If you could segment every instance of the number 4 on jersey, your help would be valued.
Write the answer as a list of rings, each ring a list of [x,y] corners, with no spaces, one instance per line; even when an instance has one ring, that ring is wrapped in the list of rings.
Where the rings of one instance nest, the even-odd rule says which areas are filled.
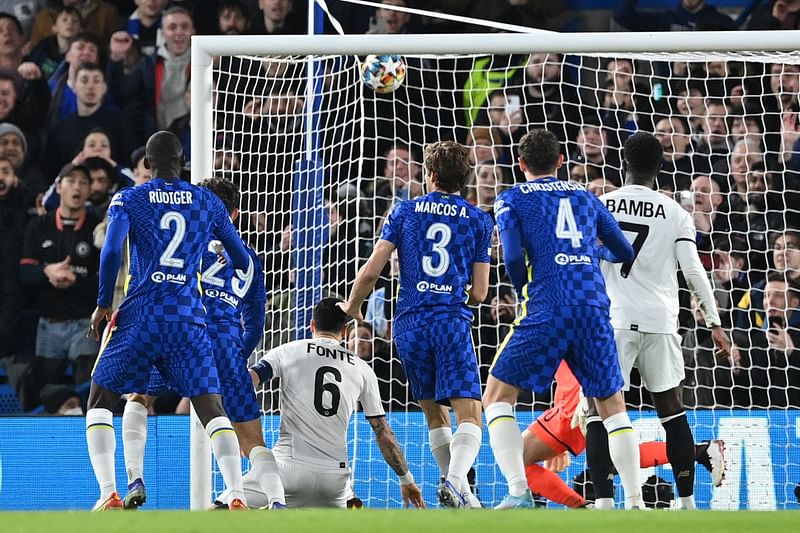
[[[583,237],[583,234],[578,228],[573,212],[571,204],[568,198],[562,198],[559,202],[559,207],[557,215],[556,230],[556,237],[560,239],[569,239],[573,248],[580,248]]]

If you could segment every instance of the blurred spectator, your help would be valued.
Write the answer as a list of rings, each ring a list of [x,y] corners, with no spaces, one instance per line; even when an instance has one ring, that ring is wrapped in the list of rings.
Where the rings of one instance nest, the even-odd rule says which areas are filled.
[[[162,12],[168,0],[135,0],[137,8],[128,19],[125,28],[126,32],[133,38],[138,40],[142,53],[146,55],[152,55],[159,47],[163,45],[164,39],[161,28],[162,22]]]
[[[488,212],[493,215],[494,204],[497,197],[501,192],[510,186],[505,169],[492,161],[482,161],[475,166],[474,170],[467,186],[467,191],[465,198],[471,203],[482,210]]]
[[[711,330],[706,327],[704,317],[694,297],[691,297],[691,312],[694,322],[683,335],[681,344],[685,367],[685,380],[683,384],[683,400],[686,407],[699,408],[706,408],[731,406],[733,402],[732,397],[733,383],[731,365],[729,360],[721,360],[715,357],[716,350],[711,335]]]
[[[770,90],[769,95],[776,99],[779,104],[778,109],[784,112],[789,111],[797,112],[800,108],[798,104],[798,91],[800,91],[800,65],[775,63],[770,66],[769,83]]]
[[[800,1],[796,0],[773,0],[770,2],[760,2],[754,8],[747,25],[746,29],[751,30],[772,30],[776,29],[791,30],[796,30],[800,25]]]
[[[704,84],[698,80],[673,80],[672,86],[672,91],[675,96],[674,103],[675,110],[686,119],[689,125],[689,132],[695,142],[699,141],[703,128],[704,117],[706,113],[705,102],[705,97],[706,93]]]
[[[384,153],[385,163],[382,176],[378,176],[375,188],[374,216],[381,217],[398,201],[414,198],[422,194],[421,167],[416,161],[409,147],[404,145],[395,145]]]
[[[521,87],[524,122],[527,126],[545,127],[554,133],[563,145],[575,138],[581,119],[578,107],[579,99],[574,84],[564,83],[564,55],[558,54],[536,53],[529,56],[524,69],[520,69],[509,83],[509,87]]]
[[[374,290],[367,299],[364,321],[372,326],[376,335],[387,340],[392,340],[392,332],[391,327],[396,305],[395,295],[397,291],[400,273],[398,256],[397,252],[393,250],[388,267],[388,273],[386,268],[375,286]]]
[[[520,96],[516,94],[509,94],[505,89],[497,89],[490,93],[487,101],[488,107],[480,113],[475,122],[476,126],[485,126],[493,129],[500,134],[502,144],[505,150],[510,150],[515,137],[521,137],[525,130],[520,127],[523,121],[523,113]]]
[[[671,10],[647,12],[636,10],[638,0],[620,0],[613,15],[614,20],[622,26],[632,31],[676,31],[699,30],[703,31],[718,30],[736,30],[735,24],[729,16],[719,12],[716,8],[702,0],[680,0],[677,6]]]
[[[180,7],[172,7],[163,12],[162,23],[165,41],[164,46],[159,48],[153,73],[156,84],[155,90],[157,123],[159,128],[165,129],[171,126],[175,120],[188,114],[189,108],[186,97],[188,86],[190,70],[190,40],[194,32],[194,26],[192,18],[188,11]]]
[[[593,194],[598,197],[603,196],[601,195],[611,192],[619,188],[612,183],[601,177],[590,180],[586,185],[586,189]]]
[[[693,176],[698,173],[708,173],[711,169],[706,166],[707,160],[694,157],[695,153],[691,141],[688,123],[683,116],[671,116],[660,119],[656,122],[654,134],[659,140],[663,149],[663,157],[662,168],[656,182],[658,190],[676,192],[689,190]]]
[[[706,110],[702,127],[702,134],[698,149],[709,155],[709,160],[712,166],[727,159],[731,148],[728,127],[728,110],[727,106],[723,100],[715,99],[708,99],[706,102]]]
[[[144,164],[145,151],[145,147],[142,146],[133,151],[130,158],[133,177],[134,185],[140,185],[150,180],[152,176],[150,169]]]
[[[416,26],[416,22],[412,22],[414,18],[409,14],[404,12],[383,8],[376,8],[374,17],[370,21],[370,27],[367,33],[374,34],[391,34],[416,33],[416,31],[412,31],[412,27]],[[408,7],[408,2],[405,0],[381,0],[380,4],[403,7]]]
[[[575,140],[576,149],[569,158],[570,165],[578,164],[593,167],[608,182],[617,187],[621,185],[620,168],[620,162],[616,151],[609,148],[606,128],[602,127],[599,122],[591,117],[586,117],[580,127]]]
[[[729,228],[727,220],[720,208],[724,200],[719,184],[708,176],[700,175],[693,180],[688,195],[682,195],[682,204],[692,214],[697,233],[697,245],[701,260],[707,271],[712,269],[712,260],[711,253],[713,249],[713,242],[721,238],[726,238]]]
[[[0,13],[8,13],[14,15],[20,23],[26,40],[30,37],[32,24],[38,11],[43,8],[45,4],[45,0],[0,0]]]
[[[97,64],[82,64],[77,70],[74,88],[77,99],[77,113],[53,124],[48,130],[48,151],[51,169],[56,165],[62,165],[70,161],[81,149],[81,144],[94,128],[102,128],[110,141],[111,160],[125,163],[124,159],[137,144],[137,140],[132,138],[127,122],[127,118],[123,112],[113,108],[106,101],[107,86],[104,73]]]
[[[61,195],[61,205],[59,209],[31,221],[26,231],[20,265],[20,277],[23,284],[35,290],[38,297],[39,322],[36,343],[36,375],[39,390],[43,385],[62,382],[67,360],[72,361],[74,382],[80,385],[88,380],[99,346],[98,342],[87,336],[89,317],[94,309],[98,286],[99,251],[94,247],[92,233],[99,220],[84,207],[90,193],[90,175],[85,167],[70,164],[65,167],[60,175],[58,188]]]
[[[65,61],[60,64],[48,80],[51,94],[50,117],[50,122],[53,123],[68,117],[78,111],[77,98],[74,91],[78,67],[84,64],[99,64],[100,52],[100,45],[94,36],[86,33],[80,33],[71,43],[65,55]]]
[[[4,122],[0,124],[0,158],[6,159],[13,165],[16,176],[25,183],[30,194],[34,197],[42,193],[47,189],[49,182],[40,168],[33,163],[33,158],[28,156],[28,146],[25,134],[16,125]]]
[[[728,327],[732,324],[731,314],[735,306],[747,293],[750,285],[748,275],[749,269],[748,244],[745,238],[737,237],[715,243],[715,249],[713,255],[713,286],[718,307],[724,326]]]
[[[358,357],[368,363],[372,361],[374,353],[374,329],[368,322],[358,322],[355,327],[351,326],[348,330],[346,341],[347,349],[358,355]]]
[[[132,137],[141,143],[156,131],[156,98],[155,57],[142,54],[138,41],[124,31],[118,31],[112,35],[109,46],[109,62],[107,72],[109,92],[113,100],[121,105],[130,125]]]
[[[48,7],[41,9],[36,15],[31,32],[31,45],[35,46],[44,38],[52,35],[52,28],[55,22],[58,9],[63,6],[75,7],[80,11],[83,21],[85,31],[94,35],[102,42],[107,42],[113,32],[123,26],[123,22],[114,6],[104,0],[51,0]]]
[[[503,140],[503,136],[497,127],[484,127],[476,126],[469,131],[466,138],[465,145],[469,149],[469,161],[473,165],[480,161],[492,161],[496,163],[509,163],[504,159]]]
[[[328,226],[328,244],[323,250],[323,282],[330,290],[339,294],[348,294],[352,283],[357,273],[359,252],[357,248],[358,240],[358,219],[354,216],[346,217],[348,208],[347,198],[327,200],[329,228]]]
[[[75,7],[62,7],[57,12],[53,28],[53,35],[42,39],[32,51],[26,60],[34,63],[40,68],[42,77],[46,79],[50,77],[57,67],[64,59],[67,51],[72,41],[83,29],[83,24],[80,13]]]
[[[747,374],[743,378],[743,389],[739,403],[748,403],[753,406],[774,408],[793,407],[800,407],[800,325],[800,286],[792,282],[788,282],[782,274],[773,274],[768,278],[764,291],[764,301],[766,309],[766,319],[763,327],[749,329],[746,338],[739,334],[741,343],[749,343],[749,349],[746,353]]]
[[[305,34],[307,31],[307,23],[296,12],[295,5],[298,0],[259,0],[258,5],[262,15],[254,17],[251,32],[254,34],[280,35],[297,34]]]
[[[250,25],[250,15],[246,4],[239,0],[223,0],[219,2],[217,11],[218,17],[218,30],[220,35],[242,35],[247,33]]]
[[[346,338],[346,347],[371,366],[375,372],[378,382],[381,399],[388,409],[406,409],[408,404],[408,386],[403,368],[398,359],[392,356],[389,352],[390,344],[375,336],[374,328],[368,323],[360,322],[353,326],[349,327]]]
[[[734,315],[734,323],[737,329],[744,331],[752,327],[762,328],[765,322],[764,289],[767,278],[766,273],[751,271],[751,278],[753,282],[751,289],[747,292],[736,302],[737,306]],[[796,230],[786,230],[773,241],[772,252],[773,273],[781,275],[791,282],[800,282],[800,232]]]
[[[731,212],[740,211],[745,204],[747,189],[747,177],[754,165],[761,162],[763,171],[763,150],[756,140],[743,140],[735,144],[727,160],[718,161],[714,167],[715,177],[724,189],[729,191],[728,201]]]
[[[82,416],[84,412],[81,405],[81,399],[75,390],[71,387],[64,385],[48,384],[43,387],[41,391],[41,399],[46,413],[56,415],[65,415]]]
[[[50,95],[46,82],[42,79],[23,80],[16,72],[0,70],[0,122],[7,122],[17,125],[25,134],[26,138],[31,140],[32,145],[29,150],[33,157],[40,157],[41,130],[45,124]]]
[[[0,12],[0,68],[16,71],[22,62],[23,58],[24,32],[19,20],[14,16],[8,13]]]

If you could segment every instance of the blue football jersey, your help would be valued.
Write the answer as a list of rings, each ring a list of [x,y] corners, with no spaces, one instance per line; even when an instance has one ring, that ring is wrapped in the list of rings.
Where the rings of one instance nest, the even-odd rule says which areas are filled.
[[[471,205],[459,195],[450,195],[438,192],[432,192],[422,197],[398,203],[388,216],[383,228],[381,238],[392,242],[397,249],[400,269],[400,286],[397,305],[395,330],[402,329],[402,317],[419,312],[439,314],[443,313],[472,319],[472,314],[466,304],[468,296],[466,289],[472,278],[473,263],[488,263],[493,227],[493,222],[490,215]]]
[[[247,272],[241,271],[237,272],[231,265],[230,259],[225,252],[227,263],[219,263],[215,248],[222,243],[215,240],[210,242],[203,256],[203,272],[201,278],[202,300],[206,310],[207,323],[240,325],[250,322],[249,316],[256,314],[264,315],[266,299],[263,265],[257,255],[249,246],[245,246],[250,258],[250,264]]]
[[[599,267],[598,238],[613,232],[618,225],[602,202],[578,183],[562,181],[554,176],[516,185],[500,194],[495,202],[495,216],[501,236],[506,232],[518,235],[527,260],[527,282],[522,289],[522,313],[518,316],[517,323],[534,323],[549,319],[554,308],[564,306],[588,306],[608,309],[609,303],[602,274]]]
[[[119,310],[121,320],[180,321],[201,324],[205,323],[205,310],[202,304],[198,285],[202,256],[210,241],[215,238],[229,242],[233,238],[240,239],[221,200],[210,191],[176,179],[156,178],[137,187],[123,189],[114,196],[108,210],[109,220],[128,220],[128,234],[130,265],[127,291]]]

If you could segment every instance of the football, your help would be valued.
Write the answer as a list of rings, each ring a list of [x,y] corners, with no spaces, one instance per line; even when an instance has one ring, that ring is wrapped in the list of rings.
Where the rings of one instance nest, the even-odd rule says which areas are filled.
[[[364,84],[379,94],[386,94],[394,91],[401,86],[405,78],[406,68],[402,58],[398,55],[383,54],[385,55],[369,55],[362,63],[361,68],[362,80]]]

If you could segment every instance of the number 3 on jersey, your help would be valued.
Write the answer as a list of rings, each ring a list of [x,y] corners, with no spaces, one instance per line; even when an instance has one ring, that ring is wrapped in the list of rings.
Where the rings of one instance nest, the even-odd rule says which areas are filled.
[[[450,261],[450,256],[446,247],[449,243],[452,237],[452,231],[450,227],[443,223],[435,223],[427,228],[426,237],[427,240],[434,241],[432,250],[437,256],[436,266],[434,266],[434,260],[432,256],[425,255],[422,259],[422,269],[425,274],[432,277],[439,277],[446,273],[448,269]]]
[[[561,198],[559,202],[559,206],[555,231],[557,239],[569,239],[573,248],[580,248],[583,237],[583,234],[578,228],[573,212],[571,204],[568,198]]]

